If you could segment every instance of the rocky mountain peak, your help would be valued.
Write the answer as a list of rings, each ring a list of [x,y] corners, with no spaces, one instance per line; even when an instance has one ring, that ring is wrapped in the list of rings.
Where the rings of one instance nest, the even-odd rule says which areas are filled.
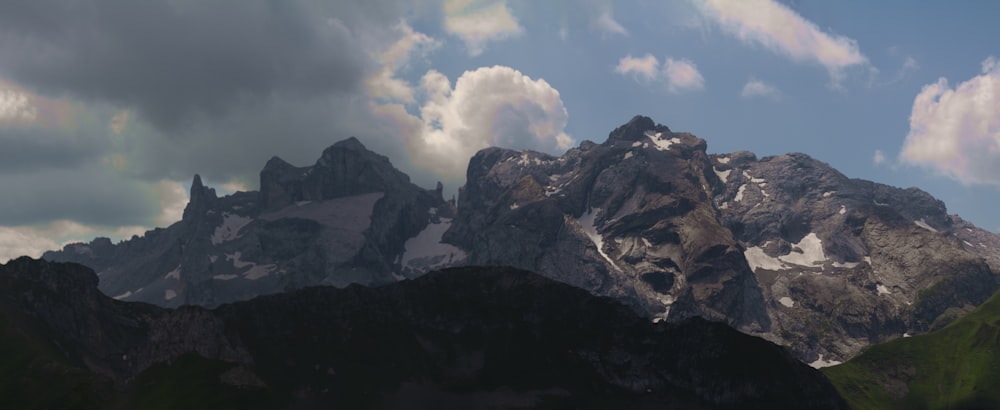
[[[296,202],[324,200],[368,193],[385,192],[411,184],[409,176],[395,169],[387,157],[368,150],[357,138],[352,137],[336,143],[325,149],[314,165],[305,167],[296,167],[276,157],[272,158],[260,173],[262,209],[277,209]]]
[[[374,153],[368,150],[366,146],[362,143],[354,136],[348,138],[341,141],[337,142],[330,147],[331,148],[343,149],[352,151]]]
[[[615,129],[609,134],[608,141],[610,143],[614,141],[637,141],[647,137],[647,132],[667,134],[671,134],[670,129],[663,125],[657,124],[650,118],[645,116],[637,115],[625,124]]]
[[[212,207],[213,202],[218,199],[215,190],[204,185],[199,174],[195,174],[191,185],[189,197],[189,202],[184,211],[183,215],[183,219],[188,219],[203,214]]]

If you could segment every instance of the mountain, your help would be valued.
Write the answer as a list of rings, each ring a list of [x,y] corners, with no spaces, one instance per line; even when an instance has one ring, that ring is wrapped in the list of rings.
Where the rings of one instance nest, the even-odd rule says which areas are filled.
[[[458,213],[444,239],[467,251],[467,264],[508,265],[538,272],[598,294],[615,297],[656,320],[678,320],[695,315],[725,321],[742,330],[790,347],[800,358],[818,367],[847,359],[871,344],[936,328],[974,308],[997,289],[997,237],[947,213],[944,204],[917,188],[903,189],[846,177],[826,164],[799,153],[758,159],[748,152],[709,156],[706,142],[688,133],[678,133],[639,115],[612,132],[602,145],[587,141],[558,157],[533,152],[491,148],[478,152],[470,162],[467,183],[460,193]]]
[[[8,405],[20,408],[475,408],[756,408],[847,408],[824,375],[798,361],[783,348],[724,326],[695,317],[677,324],[652,323],[618,302],[530,273],[507,268],[455,268],[383,287],[313,287],[208,309],[191,306],[168,310],[144,303],[115,301],[97,291],[97,275],[82,265],[34,260],[24,257],[0,266],[0,343],[5,353],[0,363],[0,389]]]
[[[1000,293],[997,293],[971,313],[938,330],[922,335],[899,339],[872,347],[844,364],[823,369],[855,409],[925,408],[930,409],[1000,409],[1000,392],[996,388],[1000,380],[1000,326]]]
[[[45,253],[44,260],[79,262],[98,271],[101,291],[120,300],[147,302],[170,308],[186,304],[209,306],[319,284],[343,287],[353,282],[367,285],[386,284],[427,271],[436,266],[461,260],[461,251],[443,244],[427,249],[412,244],[407,253],[407,239],[443,231],[454,212],[454,205],[443,200],[440,183],[436,190],[425,190],[411,183],[408,176],[394,168],[387,158],[366,149],[357,139],[351,138],[328,147],[313,166],[295,167],[274,156],[260,172],[260,192],[240,192],[220,198],[195,175],[182,220],[165,229],[156,229],[114,245],[106,238],[98,238],[88,244],[70,244],[60,251]]]
[[[465,265],[518,267],[620,301],[652,320],[677,322],[696,316],[725,322],[740,330],[791,348],[799,358],[818,367],[847,360],[869,345],[941,327],[985,301],[998,287],[996,272],[1000,269],[1000,237],[948,213],[943,203],[917,188],[903,189],[847,177],[823,162],[799,153],[760,158],[751,153],[708,154],[706,141],[688,133],[677,132],[639,115],[611,132],[603,144],[587,141],[559,156],[491,147],[472,157],[457,205],[443,200],[441,186],[429,191],[413,185],[405,174],[352,138],[333,145],[311,167],[295,167],[275,157],[263,168],[259,192],[243,192],[220,198],[196,176],[184,218],[176,224],[115,245],[105,238],[44,254],[44,259],[82,263],[99,272],[101,290],[122,300],[143,301],[169,307],[190,304],[210,306],[322,283],[342,287],[348,284],[378,285],[416,277],[435,268]]]

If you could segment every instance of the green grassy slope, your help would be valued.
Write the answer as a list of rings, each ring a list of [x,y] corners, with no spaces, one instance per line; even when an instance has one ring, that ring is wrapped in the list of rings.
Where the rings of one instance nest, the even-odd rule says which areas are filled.
[[[954,409],[1000,409],[1000,311],[1000,293],[997,293],[970,314],[937,331],[909,338],[903,338],[872,347],[860,355],[841,365],[823,370],[854,409],[890,409],[899,408]]]

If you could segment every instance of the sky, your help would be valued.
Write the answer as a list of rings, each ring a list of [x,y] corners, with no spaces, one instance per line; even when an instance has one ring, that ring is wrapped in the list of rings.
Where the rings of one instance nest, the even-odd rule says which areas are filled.
[[[1000,2],[950,2],[782,0],[509,0],[505,1],[413,0],[5,0],[0,3],[0,243],[0,261],[106,235],[116,241],[180,220],[194,173],[222,193],[257,189],[259,169],[274,155],[300,166],[313,164],[325,147],[353,135],[428,189],[441,180],[450,194],[463,184],[467,160],[478,150],[491,145],[559,154],[585,140],[603,142],[611,130],[639,114],[707,140],[710,154],[747,150],[763,156],[803,151],[848,175],[901,187],[917,186],[945,202],[949,210],[987,230],[1000,231],[1000,226],[1000,87]]]

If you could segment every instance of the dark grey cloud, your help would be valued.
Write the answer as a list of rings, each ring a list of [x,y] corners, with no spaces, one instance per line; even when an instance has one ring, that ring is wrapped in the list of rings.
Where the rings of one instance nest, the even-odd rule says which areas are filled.
[[[218,183],[236,179],[256,188],[259,172],[270,157],[279,156],[296,165],[310,165],[318,159],[323,149],[343,139],[354,136],[360,139],[373,150],[396,158],[405,156],[397,135],[369,112],[367,96],[335,95],[321,98],[299,99],[276,98],[246,101],[233,105],[229,113],[191,127],[183,144],[177,144],[156,128],[138,126],[124,132],[122,136],[131,143],[124,155],[129,159],[128,171],[147,181],[166,178],[188,182],[194,173],[199,173],[204,179]]]
[[[0,177],[0,226],[14,226],[46,223],[62,219],[72,220],[80,223],[111,226],[128,225],[147,225],[159,211],[159,201],[150,194],[149,189],[140,182],[123,177],[96,163],[92,162],[77,168],[47,169],[40,171]]]
[[[242,98],[267,98],[275,95],[312,96],[356,92],[371,63],[362,37],[365,27],[389,27],[403,15],[403,6],[394,1],[361,2],[292,0],[222,0],[204,1],[182,0],[6,0],[0,3],[0,74],[47,96],[69,95],[83,99],[102,100],[133,108],[159,128],[174,131],[195,113],[213,116],[225,113],[233,101]]]
[[[64,130],[47,128],[11,127],[9,128],[0,128],[0,176],[10,179],[10,174],[29,172],[50,168],[65,169],[72,169],[80,167],[86,163],[102,156],[107,147],[104,143],[94,140],[84,133],[68,133]]]
[[[236,179],[256,188],[258,173],[268,158],[276,154],[300,166],[313,163],[327,146],[354,135],[372,149],[392,158],[396,166],[413,173],[398,131],[383,123],[371,111],[363,80],[380,68],[371,56],[398,39],[400,19],[439,9],[441,4],[398,0],[356,1],[280,0],[0,0],[0,78],[41,97],[34,102],[58,101],[71,112],[75,123],[70,126],[32,125],[0,126],[0,191],[0,226],[39,224],[61,219],[102,226],[150,225],[161,212],[159,199],[150,189],[165,179],[188,183],[195,172],[216,185]],[[127,112],[128,121],[117,134],[110,125],[114,115]],[[426,173],[414,173],[415,179],[430,184]]]

